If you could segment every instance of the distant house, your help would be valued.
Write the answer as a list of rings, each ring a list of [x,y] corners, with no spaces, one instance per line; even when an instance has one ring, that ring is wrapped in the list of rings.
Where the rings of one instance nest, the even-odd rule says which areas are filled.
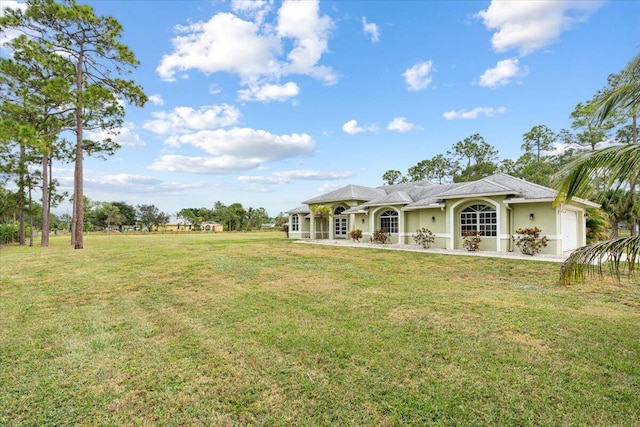
[[[193,227],[191,223],[187,219],[175,215],[169,217],[168,223],[157,226],[157,231],[164,232],[181,232],[192,231]]]
[[[432,247],[451,249],[463,249],[463,236],[466,231],[480,231],[482,238],[480,250],[504,252],[513,251],[515,244],[512,237],[517,229],[538,227],[549,240],[547,248],[543,248],[542,253],[557,254],[586,245],[586,208],[600,206],[587,200],[577,200],[553,207],[556,192],[552,189],[504,174],[496,174],[477,181],[458,183],[439,184],[423,181],[376,187],[350,185],[305,201],[300,207],[288,211],[289,219],[289,239],[348,239],[351,230],[362,229],[363,240],[368,241],[375,231],[383,229],[389,233],[393,244],[415,244],[412,237],[418,228],[427,228],[435,234],[436,242]],[[321,220],[310,214],[315,205],[329,205],[332,215]]]
[[[223,232],[223,225],[214,221],[205,221],[203,222],[202,222],[200,227],[201,231],[208,232],[212,232],[216,233],[219,232]]]

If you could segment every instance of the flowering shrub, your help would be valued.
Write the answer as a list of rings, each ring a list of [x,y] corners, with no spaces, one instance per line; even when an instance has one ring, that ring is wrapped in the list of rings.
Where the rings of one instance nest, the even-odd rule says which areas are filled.
[[[413,238],[416,243],[424,248],[429,248],[430,244],[435,242],[435,235],[428,229],[423,227],[416,230],[416,233],[412,235]]]
[[[374,231],[373,235],[371,238],[371,242],[376,243],[384,243],[382,244],[389,242],[390,238],[389,234],[386,230],[382,229],[381,229],[379,230]]]
[[[359,238],[360,240],[362,237],[362,230],[358,229],[357,229],[350,231],[350,237],[351,239],[359,242]]]
[[[516,230],[513,238],[523,254],[530,255],[532,256],[540,252],[542,248],[547,246],[548,240],[546,236],[539,237],[542,230],[537,227],[531,228],[521,228]]]
[[[470,230],[463,233],[463,247],[469,251],[477,251],[479,248],[481,240],[481,232],[474,230]]]

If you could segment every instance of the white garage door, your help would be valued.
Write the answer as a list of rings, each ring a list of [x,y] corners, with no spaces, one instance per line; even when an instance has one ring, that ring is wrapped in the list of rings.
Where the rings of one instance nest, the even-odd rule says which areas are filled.
[[[577,211],[563,211],[561,214],[562,240],[562,250],[567,251],[576,249],[578,246],[578,236]]]

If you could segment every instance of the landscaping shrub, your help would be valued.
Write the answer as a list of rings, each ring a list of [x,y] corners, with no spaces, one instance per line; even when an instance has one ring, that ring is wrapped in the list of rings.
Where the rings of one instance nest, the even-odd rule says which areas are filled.
[[[513,238],[516,244],[521,249],[521,253],[532,256],[540,252],[542,248],[547,246],[548,240],[546,236],[539,236],[542,230],[537,227],[531,228],[521,228],[516,230]]]
[[[469,251],[478,251],[479,247],[482,240],[481,237],[481,232],[474,230],[465,231],[463,235],[463,248]]]
[[[423,227],[416,230],[416,233],[412,235],[413,238],[416,243],[424,248],[430,248],[431,243],[435,243],[435,235],[428,229]]]
[[[385,230],[382,229],[374,231],[373,235],[370,240],[374,243],[383,243],[381,244],[387,243],[390,241],[390,237],[389,233]]]
[[[350,231],[350,238],[355,241],[359,242],[359,238],[360,240],[362,237],[362,230],[358,229],[357,229]]]

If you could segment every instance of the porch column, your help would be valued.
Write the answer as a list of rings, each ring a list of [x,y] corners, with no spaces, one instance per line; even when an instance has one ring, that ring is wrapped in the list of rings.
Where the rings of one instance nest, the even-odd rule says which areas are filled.
[[[328,224],[329,228],[328,233],[328,238],[331,240],[335,239],[335,220],[334,215],[330,215],[329,218]]]
[[[446,207],[449,211],[447,216],[446,214],[447,221],[446,219],[446,232],[449,237],[447,238],[446,243],[446,250],[454,250],[455,235],[455,231],[456,227],[454,225],[454,209],[448,206]]]
[[[398,233],[398,243],[403,245],[406,244],[405,241],[404,236],[405,232],[404,221],[405,212],[401,210],[399,210],[399,219],[398,228],[399,226]]]
[[[310,239],[316,239],[315,230],[316,229],[315,224],[315,217],[312,212],[310,219]]]

